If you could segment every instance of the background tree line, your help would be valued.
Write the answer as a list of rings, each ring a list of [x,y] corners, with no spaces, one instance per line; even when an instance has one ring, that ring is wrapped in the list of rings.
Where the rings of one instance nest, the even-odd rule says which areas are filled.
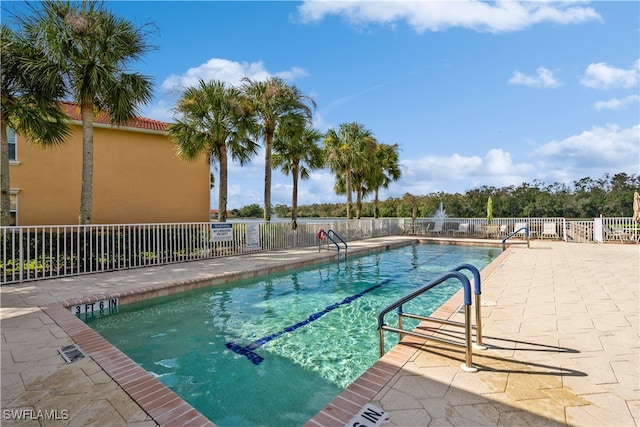
[[[523,183],[519,186],[509,186],[500,188],[484,186],[470,190],[462,194],[453,194],[441,192],[415,196],[407,193],[403,197],[391,198],[379,202],[379,217],[411,217],[415,209],[416,217],[428,217],[434,214],[442,201],[447,214],[452,217],[481,218],[486,216],[487,199],[492,196],[494,217],[543,217],[594,218],[600,215],[614,217],[629,217],[633,215],[633,193],[640,190],[640,175],[618,173],[614,175],[606,174],[598,180],[586,177],[574,182],[570,185],[557,183],[549,184],[537,180],[532,183]],[[342,203],[328,203],[298,206],[298,217],[346,217],[346,205]],[[362,207],[362,217],[374,217],[374,202],[363,202]],[[275,205],[274,212],[279,217],[288,217],[290,208],[285,205]]]

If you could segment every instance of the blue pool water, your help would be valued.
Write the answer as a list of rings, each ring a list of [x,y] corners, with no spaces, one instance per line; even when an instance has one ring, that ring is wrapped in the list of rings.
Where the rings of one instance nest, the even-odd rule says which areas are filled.
[[[301,426],[378,359],[377,314],[382,308],[461,263],[469,263],[481,270],[500,253],[496,248],[418,244],[371,255],[284,272],[121,306],[117,314],[83,319],[95,330],[219,426]],[[429,315],[460,288],[460,281],[452,280],[431,290],[405,310]],[[398,341],[396,335],[385,340],[389,347]]]

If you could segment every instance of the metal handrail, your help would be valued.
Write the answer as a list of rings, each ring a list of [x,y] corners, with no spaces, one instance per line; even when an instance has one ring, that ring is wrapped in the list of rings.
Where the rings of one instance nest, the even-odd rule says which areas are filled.
[[[530,240],[529,238],[530,234],[529,227],[525,226],[518,229],[519,230],[514,230],[511,234],[507,235],[502,241],[502,246],[503,252],[506,248],[506,241],[510,238],[521,232],[524,229],[527,243],[527,247],[530,248]]]
[[[474,281],[475,313],[475,326],[472,327],[476,330],[476,341],[473,346],[477,349],[487,349],[482,343],[482,336],[481,295],[481,276],[479,270],[474,266],[467,263],[463,263],[453,268],[452,271],[468,270],[472,273]]]
[[[458,271],[449,271],[424,286],[400,299],[381,310],[378,315],[378,323],[380,354],[381,358],[384,354],[384,330],[398,333],[401,335],[409,335],[462,347],[465,347],[465,362],[460,366],[464,371],[471,372],[476,372],[477,368],[473,367],[472,358],[472,336],[471,332],[472,326],[470,321],[471,315],[471,286],[468,278]],[[451,278],[455,278],[461,281],[464,293],[463,297],[465,308],[465,320],[463,324],[448,320],[422,316],[402,312],[402,306],[418,296]],[[465,343],[463,344],[433,335],[428,335],[413,331],[406,330],[402,328],[402,317],[418,319],[454,326],[463,326],[465,330]],[[398,310],[397,311],[399,322],[398,328],[387,326],[384,322],[384,316],[394,309]],[[476,284],[476,287],[479,292],[479,279]],[[459,268],[468,268],[466,263]]]
[[[329,241],[330,241],[334,244],[336,248],[338,253],[338,257],[340,256],[340,252],[341,248],[336,239],[340,241],[344,246],[345,254],[345,260],[347,256],[347,251],[348,247],[347,243],[343,240],[341,236],[337,234],[334,230],[330,229],[326,232],[327,245],[329,245]]]

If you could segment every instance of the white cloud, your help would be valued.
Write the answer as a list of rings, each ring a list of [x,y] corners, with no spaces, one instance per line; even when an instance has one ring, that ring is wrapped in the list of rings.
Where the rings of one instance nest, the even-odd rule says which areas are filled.
[[[587,68],[581,82],[584,86],[596,89],[605,89],[622,88],[629,89],[637,86],[639,80],[640,60],[637,60],[632,68],[628,69],[615,68],[604,63],[600,63],[590,64]]]
[[[599,101],[593,104],[593,108],[597,110],[621,110],[632,104],[640,102],[640,95],[631,95],[623,98],[613,98],[606,101]]]
[[[170,122],[173,117],[172,111],[180,94],[184,88],[197,85],[200,79],[207,81],[214,79],[226,82],[233,85],[239,85],[245,76],[253,80],[264,80],[272,76],[276,76],[288,81],[309,75],[304,68],[294,67],[288,70],[273,72],[267,70],[262,61],[249,63],[245,61],[239,62],[218,58],[213,58],[198,66],[190,68],[181,75],[172,74],[162,82],[161,87],[164,97],[156,101],[143,110],[143,116],[153,119]]]
[[[301,77],[305,77],[309,75],[308,74],[303,68],[297,67],[293,67],[291,70],[283,71],[275,73],[276,76],[289,81],[294,80]]]
[[[328,15],[339,15],[356,25],[362,26],[371,23],[375,23],[392,26],[401,21],[406,21],[418,34],[427,31],[440,31],[453,27],[467,28],[478,31],[496,32],[518,31],[539,23],[546,22],[561,24],[575,24],[600,19],[599,15],[593,8],[578,5],[573,2],[559,1],[529,2],[505,1],[487,2],[476,0],[458,1],[341,1],[307,0],[297,9],[302,22],[312,22],[321,20]]]
[[[524,163],[518,164],[513,163],[511,154],[501,149],[491,149],[484,157],[474,156],[463,156],[456,154],[446,157],[429,156],[417,159],[410,159],[400,162],[406,166],[406,171],[401,184],[406,186],[402,193],[407,192],[414,194],[425,194],[436,191],[462,191],[484,185],[501,187],[516,184],[523,181],[526,173],[532,171],[532,166]]]
[[[562,84],[554,77],[553,72],[543,67],[538,67],[535,76],[529,76],[517,70],[514,72],[513,76],[509,79],[509,83],[517,85],[521,85],[535,87],[557,87]]]
[[[463,192],[482,186],[493,186],[499,188],[509,186],[518,186],[525,182],[531,183],[537,179],[550,184],[556,182],[569,184],[586,176],[599,177],[606,173],[624,172],[638,175],[640,152],[640,124],[623,130],[614,124],[603,127],[596,127],[565,139],[546,143],[531,151],[531,159],[515,160],[511,153],[501,148],[491,149],[482,156],[453,154],[449,156],[429,156],[399,160],[403,168],[403,177],[379,194],[382,201],[390,197],[400,197],[404,194],[425,195],[442,191],[449,193]],[[263,152],[247,166],[230,165],[229,186],[229,208],[236,208],[255,203],[262,206],[263,200],[264,171]],[[298,205],[309,205],[315,203],[345,203],[346,197],[334,194],[334,175],[327,170],[312,172],[309,180],[299,183]],[[272,203],[291,205],[291,178],[273,170]],[[214,207],[217,203],[217,191],[212,199]]]
[[[181,75],[172,75],[165,79],[162,84],[162,88],[165,92],[169,92],[186,87],[195,86],[199,79],[208,80],[217,79],[233,85],[237,85],[241,83],[242,78],[247,77],[253,80],[265,80],[274,74],[286,80],[290,80],[307,75],[306,71],[299,67],[293,67],[289,70],[286,70],[273,73],[269,72],[261,61],[249,63],[245,61],[239,62],[218,58],[213,58],[196,67],[191,68]]]
[[[174,105],[170,105],[165,99],[160,99],[160,100],[150,105],[143,109],[141,116],[152,119],[167,122],[171,122],[173,115],[171,111]]]
[[[615,171],[637,171],[640,152],[640,124],[626,129],[621,129],[615,125],[609,125],[605,127],[593,127],[592,129],[559,141],[551,141],[535,150],[535,154],[541,157],[540,161],[548,168],[577,168],[581,169],[592,168],[602,169],[608,172]]]

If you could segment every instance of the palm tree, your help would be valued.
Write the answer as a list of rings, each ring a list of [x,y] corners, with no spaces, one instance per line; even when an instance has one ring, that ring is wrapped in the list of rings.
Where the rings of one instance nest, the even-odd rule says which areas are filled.
[[[30,16],[20,18],[25,34],[50,61],[56,63],[64,82],[65,94],[71,97],[78,104],[82,122],[83,144],[82,177],[79,224],[90,224],[92,216],[93,148],[93,120],[97,110],[106,110],[112,124],[124,124],[136,116],[139,105],[149,103],[152,95],[152,84],[150,78],[137,73],[127,72],[130,63],[142,57],[152,46],[146,43],[147,26],[137,27],[131,23],[116,16],[104,8],[103,3],[91,0],[79,2],[67,2],[48,0],[40,3]]]
[[[271,192],[272,152],[273,138],[276,130],[284,118],[291,114],[299,114],[310,122],[312,115],[312,111],[316,105],[312,98],[301,93],[297,87],[287,84],[281,79],[277,77],[271,77],[265,81],[260,81],[244,78],[242,89],[251,101],[255,115],[261,125],[261,133],[265,146],[265,175],[264,198],[264,222],[270,221],[271,215]]]
[[[347,219],[351,219],[351,211],[353,187],[352,183],[354,172],[358,173],[366,166],[370,151],[371,143],[375,140],[370,130],[366,129],[361,123],[352,122],[339,124],[338,130],[330,129],[325,136],[324,141],[324,145],[327,158],[327,162],[332,172],[336,173],[336,190],[339,191],[339,184],[341,176],[345,183],[344,187],[347,198]]]
[[[374,190],[374,218],[379,218],[379,187],[388,188],[390,183],[399,180],[402,174],[399,165],[399,148],[398,144],[389,145],[380,143],[376,147],[374,158],[374,163],[370,169],[371,173],[368,177],[369,187]]]
[[[206,82],[201,79],[197,86],[188,88],[184,91],[175,109],[177,116],[175,123],[169,126],[169,136],[176,144],[179,158],[193,160],[205,152],[209,165],[219,164],[218,195],[218,222],[225,222],[227,218],[228,162],[228,153],[243,165],[257,153],[258,145],[251,138],[252,133],[257,133],[257,125],[240,90],[219,81]]]
[[[369,184],[370,176],[376,172],[373,168],[375,167],[374,157],[376,144],[375,140],[371,139],[370,144],[360,147],[364,150],[361,154],[367,159],[357,167],[352,168],[350,176],[352,189],[356,194],[355,209],[355,215],[356,219],[360,219],[362,215],[362,210],[363,200],[370,194],[371,190]],[[346,194],[346,179],[347,173],[337,176],[334,188],[336,193],[341,195]]]
[[[9,147],[7,132],[9,128],[29,137],[32,142],[46,146],[62,143],[69,132],[69,124],[65,115],[56,100],[63,92],[62,82],[56,71],[55,64],[51,63],[42,52],[37,51],[35,46],[31,45],[22,37],[3,24],[0,29],[1,66],[0,71],[0,94],[1,98],[0,129],[1,140],[0,163],[1,200],[0,205],[0,225],[6,226],[11,224],[10,205]]]
[[[318,144],[322,136],[319,131],[309,126],[304,117],[297,114],[292,114],[284,120],[275,132],[273,144],[273,165],[280,168],[285,175],[291,174],[293,181],[291,218],[292,222],[292,229],[297,229],[297,211],[298,183],[299,179],[305,180],[309,178],[309,171],[324,167],[324,152]]]

